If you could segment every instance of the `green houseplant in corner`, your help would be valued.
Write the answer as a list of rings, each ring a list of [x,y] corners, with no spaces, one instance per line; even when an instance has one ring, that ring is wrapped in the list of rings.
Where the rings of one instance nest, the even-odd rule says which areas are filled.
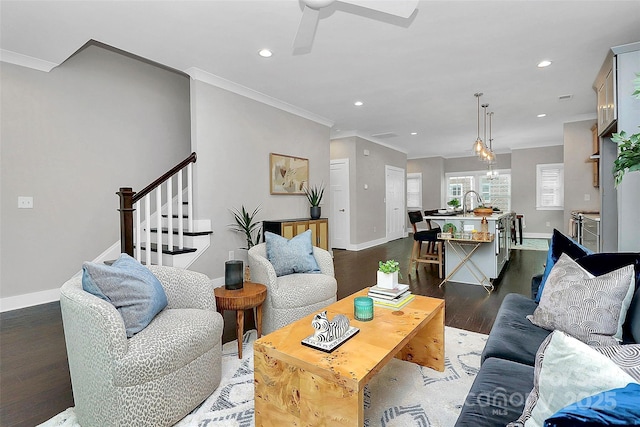
[[[324,192],[324,184],[313,186],[308,186],[308,185],[304,187],[304,192],[310,204],[310,215],[311,219],[319,219],[321,215],[321,209],[320,204],[322,200]]]
[[[251,214],[245,208],[243,204],[240,209],[232,209],[231,211],[234,216],[236,224],[229,225],[235,231],[243,233],[246,240],[247,247],[242,249],[249,249],[259,243],[260,235],[260,223],[255,218],[260,209],[260,206],[256,207]]]
[[[629,135],[624,131],[613,134],[611,139],[618,144],[618,155],[614,163],[613,172],[616,188],[620,183],[625,173],[635,171],[640,171],[640,133]],[[636,73],[636,77],[634,80],[634,91],[632,96],[640,100],[640,73]]]

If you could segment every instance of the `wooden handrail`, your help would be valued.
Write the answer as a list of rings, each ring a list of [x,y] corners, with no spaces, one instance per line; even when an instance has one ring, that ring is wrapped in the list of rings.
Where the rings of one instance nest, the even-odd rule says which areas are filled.
[[[134,192],[131,187],[121,187],[117,193],[120,199],[120,219],[121,241],[121,252],[126,253],[131,256],[134,256],[133,250],[134,246],[133,241],[133,213],[135,209],[133,205],[191,163],[195,163],[197,159],[197,155],[194,151],[193,153],[160,177],[155,180],[138,193]]]
[[[148,194],[165,181],[170,177],[174,175],[185,167],[190,163],[195,163],[197,159],[197,155],[194,151],[193,153],[181,162],[175,166],[170,170],[155,180],[141,191],[136,193],[133,197],[132,203],[135,203],[141,199]]]

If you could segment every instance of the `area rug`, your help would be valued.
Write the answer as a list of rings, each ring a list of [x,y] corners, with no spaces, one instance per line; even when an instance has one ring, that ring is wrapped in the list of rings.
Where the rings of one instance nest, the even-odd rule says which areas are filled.
[[[549,247],[548,239],[538,239],[524,238],[522,244],[518,244],[512,243],[511,246],[512,249],[526,250],[543,251],[548,251]]]
[[[445,372],[439,372],[397,359],[392,359],[372,380],[366,387],[364,393],[365,427],[436,427],[448,427],[454,425],[466,396],[480,367],[480,356],[488,336],[472,332],[445,327]],[[253,343],[257,334],[254,329],[243,336],[243,360],[238,360],[236,340],[223,346],[222,379],[220,386],[202,405],[178,423],[175,427],[251,427],[255,426],[253,406]],[[39,427],[79,427],[72,407],[44,423]]]

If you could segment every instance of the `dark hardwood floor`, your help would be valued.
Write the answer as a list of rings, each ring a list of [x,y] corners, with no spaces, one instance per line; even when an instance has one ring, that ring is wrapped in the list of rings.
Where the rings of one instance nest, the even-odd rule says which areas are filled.
[[[35,426],[73,405],[73,400],[59,303],[55,302],[0,314],[0,427]],[[508,264],[501,278],[496,281],[496,289],[490,296],[482,287],[456,283],[448,283],[439,289],[436,265],[419,266],[417,273],[407,278],[407,270],[413,239],[406,238],[357,252],[334,250],[334,262],[338,284],[338,298],[342,298],[356,291],[375,283],[377,266],[380,260],[395,259],[401,263],[402,283],[409,283],[412,293],[446,299],[445,325],[487,334],[490,330],[498,308],[506,294],[512,292],[529,295],[531,276],[542,272],[546,253],[539,251],[513,250]],[[235,339],[235,313],[228,311],[224,315],[225,325],[223,341],[227,342]],[[254,324],[252,312],[248,311],[245,320],[245,330],[252,328]]]

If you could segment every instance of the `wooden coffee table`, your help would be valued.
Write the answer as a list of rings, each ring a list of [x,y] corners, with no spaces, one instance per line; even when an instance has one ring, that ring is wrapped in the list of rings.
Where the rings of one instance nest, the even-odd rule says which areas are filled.
[[[398,312],[374,306],[374,320],[367,322],[353,320],[353,301],[356,296],[365,296],[369,289],[364,289],[327,307],[327,314],[330,319],[337,314],[345,314],[350,320],[351,325],[359,328],[360,332],[331,353],[327,353],[304,346],[299,341],[312,334],[311,321],[316,312],[254,342],[255,416],[256,426],[345,426],[362,427],[364,420],[364,386],[394,357],[409,361],[444,372],[444,300],[419,296]]]
[[[266,297],[267,290],[266,285],[245,281],[242,289],[228,290],[223,286],[214,289],[217,311],[223,316],[225,310],[236,310],[236,333],[238,344],[238,357],[242,360],[242,341],[244,330],[244,310],[256,308],[256,314],[255,318],[258,338],[262,336],[262,305]]]

